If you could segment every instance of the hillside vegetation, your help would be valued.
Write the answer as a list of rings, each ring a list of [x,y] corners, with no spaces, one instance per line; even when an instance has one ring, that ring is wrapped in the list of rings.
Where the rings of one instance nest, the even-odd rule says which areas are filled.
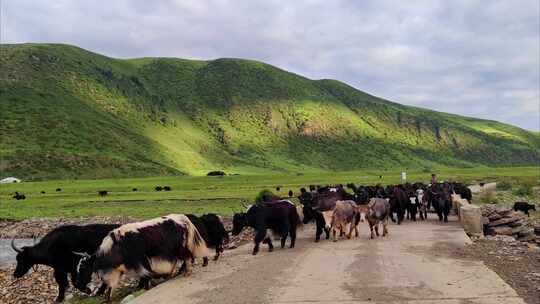
[[[311,80],[260,62],[238,59],[223,59],[200,61],[169,58],[113,59],[72,46],[47,44],[0,45],[0,95],[1,175],[34,179],[53,178],[93,178],[193,174],[203,174],[210,170],[220,169],[231,173],[252,174],[274,172],[309,172],[362,169],[497,166],[518,166],[537,165],[540,160],[540,135],[507,124],[447,114],[398,104],[365,93],[336,80]]]

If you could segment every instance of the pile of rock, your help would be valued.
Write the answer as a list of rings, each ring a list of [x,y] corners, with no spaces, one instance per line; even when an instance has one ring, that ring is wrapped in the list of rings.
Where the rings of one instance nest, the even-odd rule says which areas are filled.
[[[513,237],[519,241],[540,243],[540,236],[534,231],[539,229],[531,225],[527,222],[527,218],[522,212],[516,212],[510,207],[497,204],[485,204],[481,208],[483,219],[484,231],[486,235],[504,235]]]

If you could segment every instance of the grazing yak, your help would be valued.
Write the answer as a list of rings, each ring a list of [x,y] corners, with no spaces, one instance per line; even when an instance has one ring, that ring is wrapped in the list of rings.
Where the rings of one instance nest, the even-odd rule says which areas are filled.
[[[536,209],[534,204],[530,204],[526,202],[515,202],[513,207],[514,211],[521,211],[528,216],[530,216],[529,211],[529,210],[533,210],[536,211]]]
[[[104,196],[108,195],[108,191],[104,190],[100,190],[102,191],[98,191],[98,193],[100,196]]]
[[[113,291],[118,285],[123,275],[140,278],[139,286],[149,288],[150,279],[156,277],[171,277],[176,274],[182,261],[186,264],[186,276],[192,273],[192,258],[201,258],[209,256],[209,252],[205,242],[194,225],[187,216],[180,214],[172,214],[158,218],[123,225],[111,231],[103,240],[96,252],[91,255],[84,254],[84,258],[79,262],[77,282],[79,286],[85,286],[91,281],[92,273],[97,273],[103,283],[97,294],[105,292],[106,301],[110,301]]]
[[[232,235],[238,235],[242,231],[244,227],[252,227],[255,231],[254,241],[255,245],[251,254],[256,255],[259,251],[260,243],[262,242],[268,245],[270,253],[273,249],[271,237],[267,234],[268,230],[281,237],[281,248],[284,248],[287,237],[290,236],[290,248],[295,247],[297,225],[301,224],[299,215],[294,204],[286,200],[279,200],[270,202],[263,202],[250,206],[245,213],[236,213],[233,217],[233,224]]]
[[[379,236],[379,224],[383,224],[383,237],[388,234],[388,229],[387,227],[388,223],[388,219],[391,213],[391,208],[390,204],[386,199],[378,198],[372,198],[368,204],[367,208],[359,211],[362,212],[366,212],[365,217],[369,223],[371,235],[371,239],[375,238],[374,234],[374,230],[377,237]]]
[[[17,200],[22,200],[26,199],[26,196],[25,195],[21,193],[15,192],[15,195],[12,197]]]
[[[61,226],[53,230],[47,234],[35,245],[18,248],[12,239],[11,246],[17,253],[16,259],[17,263],[13,276],[19,278],[25,275],[32,266],[41,264],[52,267],[54,271],[54,277],[59,287],[58,295],[55,302],[63,302],[66,289],[69,285],[68,280],[68,273],[70,274],[72,283],[75,287],[83,292],[90,293],[90,290],[84,285],[77,285],[77,273],[76,269],[81,257],[72,252],[79,252],[92,253],[96,251],[102,241],[111,230],[119,227],[119,225],[95,224],[82,226],[71,225]]]
[[[352,233],[354,228],[356,238],[358,236],[358,232],[357,223],[358,225],[357,216],[358,212],[356,203],[350,199],[345,201],[337,201],[334,209],[332,213],[330,227],[332,231],[333,239],[334,242],[337,242],[337,230],[341,231],[340,232],[340,236],[342,236],[347,226],[349,226],[349,230],[347,236],[348,240],[352,237]]]
[[[206,243],[207,247],[215,249],[216,255],[214,256],[214,260],[218,260],[219,257],[224,250],[223,245],[229,241],[229,237],[228,233],[225,228],[221,217],[215,214],[209,213],[211,214],[206,214],[199,217],[192,214],[188,214],[186,215],[195,226],[199,233]],[[203,256],[203,266],[206,266],[208,263],[208,258]]]

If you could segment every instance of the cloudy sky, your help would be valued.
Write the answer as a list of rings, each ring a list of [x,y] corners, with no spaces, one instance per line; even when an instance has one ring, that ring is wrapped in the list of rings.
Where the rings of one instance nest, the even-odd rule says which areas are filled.
[[[540,9],[538,0],[492,1],[457,0],[425,1],[248,1],[202,0],[136,1],[132,0],[98,1],[51,1],[1,0],[1,43],[54,42],[72,44],[113,57],[166,56],[199,59],[212,59],[222,57],[236,57],[260,60],[314,79],[333,78],[346,82],[361,90],[397,102],[448,112],[506,122],[531,130],[540,131]]]

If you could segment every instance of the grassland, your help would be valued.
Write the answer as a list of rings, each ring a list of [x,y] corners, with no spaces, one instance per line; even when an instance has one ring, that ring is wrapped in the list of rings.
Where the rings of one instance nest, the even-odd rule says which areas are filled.
[[[314,174],[321,172],[401,168],[434,170],[447,167],[528,166],[540,163],[540,134],[497,122],[471,118],[400,105],[368,94],[335,80],[312,80],[260,62],[229,58],[206,61],[166,58],[114,59],[71,46],[55,44],[20,44],[16,45],[0,45],[0,177],[14,176],[28,180],[110,178],[156,176],[202,175],[211,170],[221,169],[230,173],[251,174],[292,174],[299,172]]]
[[[0,185],[0,218],[19,219],[34,217],[71,217],[104,215],[109,216],[132,216],[140,218],[150,218],[173,212],[201,214],[207,212],[213,212],[225,215],[229,215],[242,209],[241,202],[252,202],[258,192],[264,189],[274,189],[280,185],[282,196],[286,196],[290,188],[297,196],[300,187],[312,184],[330,184],[354,182],[358,184],[391,184],[400,182],[400,172],[395,170],[377,171],[364,171],[307,173],[302,175],[293,174],[253,175],[246,176],[242,175],[219,177],[185,176],[174,176],[138,178],[92,180],[61,180]],[[441,180],[457,180],[465,182],[502,180],[522,181],[538,184],[540,176],[539,167],[515,167],[506,168],[446,169],[437,172]],[[431,171],[409,171],[408,181],[429,181]],[[11,198],[15,190],[27,195],[27,199],[19,201]],[[167,185],[173,189],[169,192],[157,192],[153,188]],[[109,195],[101,197],[97,194],[101,190],[109,190]],[[55,192],[56,188],[61,188],[62,192]],[[134,193],[133,188],[139,189]]]

